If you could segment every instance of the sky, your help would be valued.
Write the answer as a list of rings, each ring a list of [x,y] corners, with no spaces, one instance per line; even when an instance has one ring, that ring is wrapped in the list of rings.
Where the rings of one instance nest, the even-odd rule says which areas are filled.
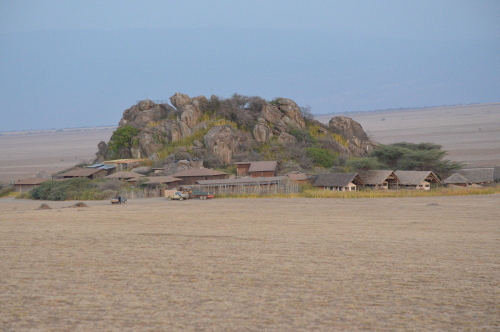
[[[403,0],[300,1],[258,0],[242,2],[231,0],[194,0],[174,1],[144,0],[54,1],[0,0],[0,131],[9,131],[111,125],[117,125],[124,111],[142,99],[167,100],[178,91],[190,96],[215,95],[226,98],[235,93],[272,99],[279,97],[291,98],[300,106],[310,106],[313,114],[321,114],[395,108],[500,102],[500,1],[428,0],[415,1]]]

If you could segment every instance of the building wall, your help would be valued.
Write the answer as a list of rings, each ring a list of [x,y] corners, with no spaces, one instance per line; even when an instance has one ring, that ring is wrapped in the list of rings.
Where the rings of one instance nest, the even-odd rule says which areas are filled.
[[[237,176],[244,176],[248,175],[249,167],[250,169],[250,164],[241,164],[237,165]]]
[[[323,187],[324,190],[341,191],[356,191],[358,186],[353,183],[349,183],[348,186],[344,187],[336,187],[338,186],[330,187]]]
[[[210,180],[225,179],[229,176],[224,174],[221,175],[207,176],[193,177],[195,176],[185,177],[175,176],[182,179],[183,180],[179,182],[179,185],[195,185],[198,180]]]
[[[259,177],[273,177],[275,176],[275,172],[273,171],[260,171],[258,172],[252,172],[251,175],[252,178]]]
[[[39,186],[41,185],[37,184],[35,185],[14,185],[15,187],[15,191],[18,192],[26,192],[30,190]]]

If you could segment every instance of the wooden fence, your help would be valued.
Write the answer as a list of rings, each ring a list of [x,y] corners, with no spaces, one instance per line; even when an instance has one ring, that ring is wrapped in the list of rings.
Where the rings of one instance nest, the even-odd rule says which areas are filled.
[[[193,186],[196,190],[212,192],[216,194],[281,194],[279,193],[287,194],[299,192],[299,185],[291,180],[269,181],[264,181],[266,180],[253,183],[223,184],[210,184]]]
[[[146,198],[163,197],[164,195],[164,190],[166,189],[160,188],[147,188],[143,189],[137,189],[133,190],[125,189],[119,190],[118,194],[127,198],[128,199]]]

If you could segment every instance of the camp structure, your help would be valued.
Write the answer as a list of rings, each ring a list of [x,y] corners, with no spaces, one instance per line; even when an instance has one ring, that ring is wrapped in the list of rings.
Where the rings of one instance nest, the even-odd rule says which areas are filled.
[[[478,168],[462,169],[456,172],[466,178],[469,184],[484,185],[491,184],[495,182],[495,167],[486,167],[482,168]]]
[[[357,191],[359,186],[364,186],[365,183],[358,173],[328,173],[324,174],[320,174],[312,185],[315,187],[321,188],[325,190],[344,191]]]
[[[214,180],[227,179],[230,175],[227,173],[205,168],[190,168],[170,175],[170,176],[181,179],[178,185],[191,185],[196,184],[197,181],[202,180]]]
[[[443,184],[447,186],[448,187],[457,187],[455,186],[463,187],[467,187],[469,186],[469,182],[467,178],[466,178],[462,175],[458,173],[454,173],[447,178],[443,180]]]
[[[131,180],[129,179],[144,177],[144,175],[137,173],[129,171],[120,171],[104,177],[104,179],[108,179],[127,180]]]
[[[431,184],[436,185],[441,184],[441,182],[437,176],[431,171],[399,171],[399,170],[394,173],[398,178],[400,182],[400,187],[404,189],[431,190]]]
[[[250,176],[255,178],[258,177],[275,177],[277,170],[277,161],[250,161],[246,162],[238,162],[234,164],[237,166],[237,176],[239,177]]]
[[[117,171],[125,171],[123,170],[131,169],[140,165],[145,159],[119,159],[115,160],[103,161],[105,165],[117,167],[116,168]]]
[[[95,168],[78,168],[63,173],[56,176],[60,179],[65,179],[81,177],[86,177],[90,179],[101,178],[105,176],[106,176],[107,171],[105,169]]]
[[[370,188],[377,189],[398,189],[400,181],[393,171],[389,170],[367,170],[365,171],[359,171],[359,174],[365,183],[365,186]]]
[[[158,187],[162,185],[166,187],[166,189],[170,189],[177,188],[179,184],[179,182],[183,180],[182,179],[173,177],[171,176],[155,176],[151,177],[147,177],[143,179],[146,180],[142,183],[147,187]]]
[[[39,186],[44,182],[50,180],[45,178],[31,177],[33,178],[21,179],[19,180],[13,184],[15,188],[15,191],[20,192],[25,192],[30,190]]]
[[[87,166],[87,168],[95,168],[102,169],[106,170],[106,175],[109,175],[116,171],[116,167],[112,165],[107,165],[103,163],[98,163],[100,164],[95,164]]]
[[[313,184],[311,183],[312,179],[312,176],[309,174],[301,172],[296,171],[292,171],[285,174],[285,176],[289,177],[289,179],[296,183],[300,185]]]
[[[287,176],[279,176],[275,177],[262,177],[256,178],[248,177],[233,179],[205,180],[198,180],[196,188],[202,191],[212,192],[216,194],[262,194],[295,193],[299,191],[299,185],[290,180]]]

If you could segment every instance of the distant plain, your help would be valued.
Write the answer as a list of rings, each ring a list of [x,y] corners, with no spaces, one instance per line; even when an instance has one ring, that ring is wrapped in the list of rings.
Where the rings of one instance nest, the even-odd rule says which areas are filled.
[[[414,109],[348,113],[343,115],[350,117],[360,123],[364,129],[374,141],[384,144],[399,142],[411,142],[415,143],[430,142],[442,145],[444,150],[448,152],[447,158],[454,161],[463,162],[471,166],[500,166],[500,103],[452,106]],[[339,114],[325,115],[315,117],[320,121],[327,124],[331,117]]]

